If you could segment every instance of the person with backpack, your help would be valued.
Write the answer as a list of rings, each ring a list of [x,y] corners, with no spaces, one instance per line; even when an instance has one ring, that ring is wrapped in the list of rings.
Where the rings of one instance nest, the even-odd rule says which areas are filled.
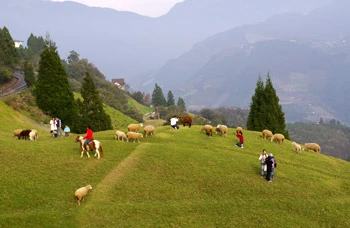
[[[265,163],[267,167],[266,179],[268,182],[272,182],[271,178],[271,174],[273,170],[272,171],[274,164],[274,159],[271,158],[273,158],[273,154],[271,154],[266,158]]]
[[[261,154],[259,158],[261,165],[261,178],[263,178],[266,174],[266,167],[267,169],[265,162],[266,158],[268,157],[267,153],[265,149],[263,149]]]
[[[62,134],[61,121],[57,116],[56,118],[56,122],[57,132],[58,136],[62,136]]]

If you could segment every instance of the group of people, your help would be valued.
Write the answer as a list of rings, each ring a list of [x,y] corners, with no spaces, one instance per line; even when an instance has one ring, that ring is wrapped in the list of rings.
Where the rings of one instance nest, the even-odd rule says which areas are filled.
[[[274,170],[277,164],[274,157],[272,153],[269,154],[269,156],[264,148],[259,158],[261,165],[261,177],[263,178],[265,177],[268,182],[272,182],[272,181],[274,178]]]
[[[57,137],[62,136],[62,127],[61,129],[62,124],[61,120],[57,117],[52,117],[52,119],[50,121],[50,132],[52,136],[53,137]],[[65,136],[69,136],[70,130],[70,128],[66,125],[64,129]]]

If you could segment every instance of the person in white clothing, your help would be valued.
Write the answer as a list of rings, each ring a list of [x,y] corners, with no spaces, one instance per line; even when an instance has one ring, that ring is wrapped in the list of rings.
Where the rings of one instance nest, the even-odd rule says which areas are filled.
[[[173,116],[170,120],[170,124],[172,128],[176,130],[179,129],[179,125],[178,127],[177,122],[180,120],[175,116]]]
[[[265,149],[264,150],[263,148],[262,153],[259,158],[261,165],[261,177],[263,178],[266,174],[267,168],[265,162],[265,161],[268,156]]]

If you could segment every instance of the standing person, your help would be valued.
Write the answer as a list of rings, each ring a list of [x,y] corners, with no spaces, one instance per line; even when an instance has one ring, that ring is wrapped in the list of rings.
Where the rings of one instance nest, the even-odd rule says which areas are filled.
[[[266,174],[266,162],[265,164],[266,159],[268,156],[265,149],[263,149],[261,154],[259,158],[261,165],[261,178],[263,178]]]
[[[68,137],[70,132],[70,128],[66,125],[64,129],[65,135],[67,137]]]
[[[57,137],[57,130],[56,121],[54,117],[52,117],[52,119],[50,121],[50,131],[53,137]]]
[[[177,122],[180,120],[175,116],[173,116],[170,120],[170,124],[172,128],[176,130],[179,129],[179,125],[178,127]]]
[[[265,162],[267,166],[266,180],[269,182],[272,182],[271,178],[272,168],[274,164],[273,163],[274,161],[272,159],[273,155],[271,154],[266,158]]]
[[[57,132],[58,136],[62,136],[62,134],[61,121],[57,116],[56,118],[56,122]]]
[[[236,134],[236,136],[239,140],[239,142],[235,145],[242,148],[245,148],[243,147],[244,143],[244,139],[243,134],[242,132],[238,132],[240,133]]]
[[[87,146],[89,142],[93,140],[93,133],[90,126],[87,126],[86,135],[85,134],[84,139],[86,139],[84,143],[84,147],[86,151],[86,146]]]
[[[271,155],[270,153],[272,164],[271,178],[273,181],[274,177],[274,171],[276,162],[274,157],[272,153]]]

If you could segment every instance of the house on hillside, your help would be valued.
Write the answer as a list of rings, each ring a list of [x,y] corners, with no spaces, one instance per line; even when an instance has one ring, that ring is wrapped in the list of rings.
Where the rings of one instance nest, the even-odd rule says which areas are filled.
[[[119,79],[112,79],[112,84],[116,85],[119,89],[124,90],[125,90],[125,83],[123,78]]]
[[[18,47],[23,46],[23,41],[18,40],[14,40],[15,48],[20,48]]]

